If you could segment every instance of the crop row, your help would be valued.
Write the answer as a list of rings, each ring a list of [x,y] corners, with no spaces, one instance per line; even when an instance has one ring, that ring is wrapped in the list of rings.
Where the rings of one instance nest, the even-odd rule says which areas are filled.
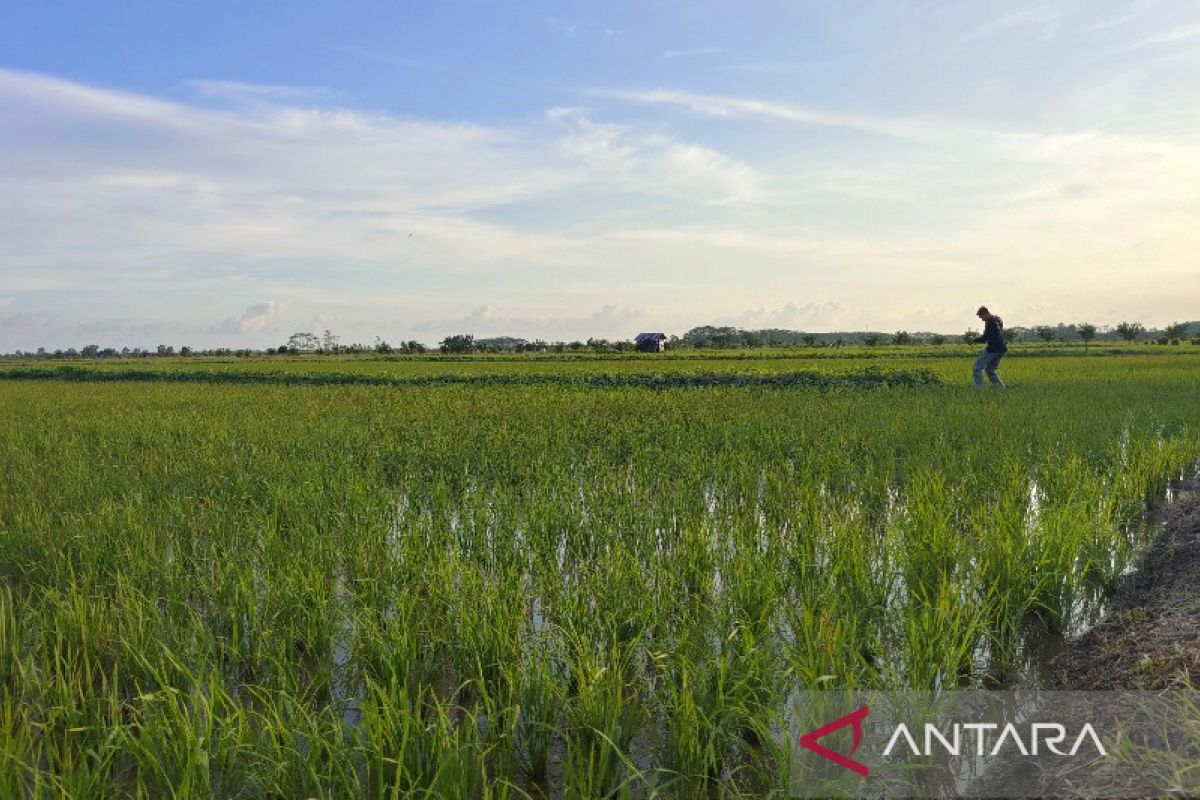
[[[750,374],[686,372],[682,373],[606,373],[578,374],[534,373],[381,375],[377,374],[322,372],[278,372],[126,369],[106,370],[74,366],[44,368],[28,367],[0,370],[0,380],[53,380],[79,382],[164,382],[333,386],[345,385],[394,386],[574,386],[604,388],[636,387],[650,389],[673,389],[691,387],[812,387],[816,388],[937,385],[942,381],[927,368],[885,369],[870,367],[840,371],[785,371]]]

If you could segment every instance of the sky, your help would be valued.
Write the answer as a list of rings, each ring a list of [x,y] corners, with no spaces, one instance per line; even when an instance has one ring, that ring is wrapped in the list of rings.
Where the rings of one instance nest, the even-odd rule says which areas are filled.
[[[13,0],[0,30],[0,351],[83,346],[265,347],[284,343],[292,332],[330,330],[344,342],[438,341],[452,333],[554,340],[632,337],[642,331],[682,332],[702,324],[798,330],[964,331],[985,303],[1011,327],[1069,322],[1162,324],[1200,318],[1200,9],[1194,0],[1044,0],[1037,2],[886,0],[507,2],[236,2]]]

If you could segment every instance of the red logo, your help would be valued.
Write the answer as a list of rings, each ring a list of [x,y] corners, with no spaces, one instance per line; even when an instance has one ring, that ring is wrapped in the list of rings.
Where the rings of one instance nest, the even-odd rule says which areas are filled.
[[[862,737],[862,721],[869,713],[867,705],[855,711],[801,736],[798,741],[801,746],[865,777],[870,774],[867,766],[816,742],[822,738],[848,725],[853,727],[854,739],[850,754],[854,754],[858,748]]]

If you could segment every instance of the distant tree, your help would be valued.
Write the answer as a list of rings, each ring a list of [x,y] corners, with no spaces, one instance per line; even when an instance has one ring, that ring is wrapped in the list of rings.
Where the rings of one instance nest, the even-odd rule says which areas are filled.
[[[392,352],[393,348],[383,339],[377,336],[375,340],[374,349],[377,353],[384,354],[388,354]]]
[[[180,356],[187,357],[192,356],[194,352],[190,346],[185,345],[180,348],[179,352]]]
[[[1121,338],[1128,342],[1133,342],[1145,331],[1144,327],[1139,323],[1122,322],[1116,326],[1115,331]]]
[[[162,356],[169,356],[174,355],[174,348],[171,346],[161,344],[157,346],[156,351],[157,355]]]
[[[339,337],[331,333],[331,330],[325,329],[321,338],[321,350],[325,353],[336,353],[338,350]]]
[[[1035,334],[1045,342],[1051,342],[1056,338],[1057,331],[1054,327],[1047,325],[1039,325],[1034,328]]]
[[[761,335],[751,332],[747,332],[744,336],[744,343],[747,348],[758,348],[763,346],[764,341]]]
[[[900,330],[895,333],[892,338],[892,343],[898,345],[907,345],[913,343],[913,338],[910,333],[904,330]]]
[[[807,334],[802,337],[802,340],[806,346],[811,347],[815,346],[817,342],[817,337],[812,334]]]
[[[475,352],[476,348],[473,334],[460,334],[446,337],[439,345],[439,349],[444,353],[468,353]]]
[[[1096,337],[1098,331],[1096,326],[1092,324],[1084,322],[1085,323],[1078,323],[1076,327],[1076,331],[1080,339],[1084,341],[1086,350],[1089,345]]]
[[[1021,329],[1016,327],[1010,328],[1005,327],[1002,331],[1002,336],[1006,343],[1013,343],[1018,339],[1021,333]]]
[[[882,337],[876,334],[870,334],[864,337],[863,341],[866,346],[873,347],[878,345],[882,342]]]
[[[100,347],[95,344],[90,344],[83,347],[79,354],[85,358],[93,358],[97,357]]]
[[[929,344],[937,346],[944,345],[947,341],[947,337],[941,334],[933,334],[929,339]]]
[[[295,353],[306,353],[315,352],[320,346],[320,339],[314,334],[310,332],[296,332],[290,336],[286,346],[289,351]]]
[[[1184,338],[1189,327],[1189,323],[1184,323],[1174,322],[1164,328],[1164,336],[1173,343],[1178,344],[1180,340]]]
[[[962,341],[969,344],[974,343],[980,334],[976,331],[968,329],[962,335]]]

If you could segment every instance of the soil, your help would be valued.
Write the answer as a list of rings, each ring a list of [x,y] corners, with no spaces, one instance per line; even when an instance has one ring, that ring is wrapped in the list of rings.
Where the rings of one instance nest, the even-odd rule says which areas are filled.
[[[1148,549],[1137,571],[1125,577],[1112,596],[1104,620],[1082,636],[1050,664],[1050,689],[1091,690],[1139,690],[1200,688],[1200,479],[1177,485],[1177,498],[1162,510],[1163,526]]]

